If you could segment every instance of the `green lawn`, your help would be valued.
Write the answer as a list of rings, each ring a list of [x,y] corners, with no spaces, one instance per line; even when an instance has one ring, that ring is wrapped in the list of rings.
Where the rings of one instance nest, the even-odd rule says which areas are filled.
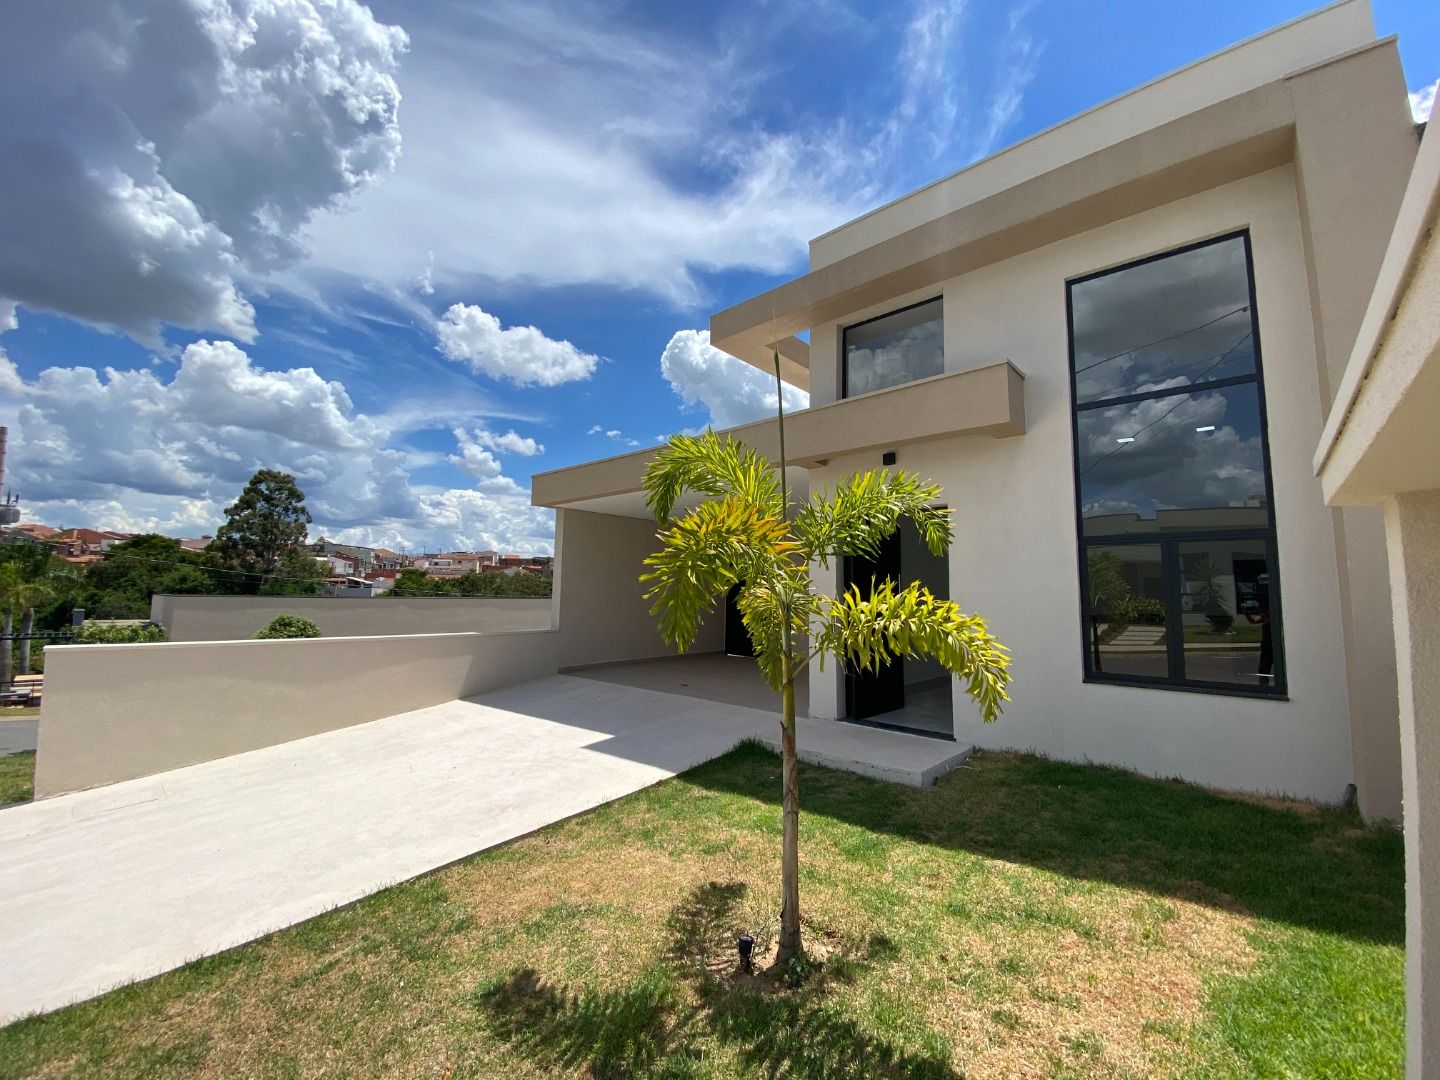
[[[33,779],[35,763],[35,751],[29,751],[0,756],[0,807],[15,803],[27,801],[33,797]]]
[[[778,758],[761,748],[743,747],[682,777],[253,944],[101,999],[0,1030],[0,1077],[517,1077],[557,1075],[699,1077],[1397,1077],[1402,1053],[1402,857],[1400,837],[1336,810],[1236,798],[1111,770],[987,752],[925,792],[813,767],[802,767],[802,900],[813,965],[786,983],[734,972],[734,934],[748,928],[767,952],[777,928]]]

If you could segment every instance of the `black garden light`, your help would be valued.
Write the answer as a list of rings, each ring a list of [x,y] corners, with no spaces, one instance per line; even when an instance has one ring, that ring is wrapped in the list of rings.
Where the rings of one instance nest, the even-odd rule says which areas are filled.
[[[742,933],[737,940],[737,950],[739,955],[741,968],[745,973],[752,973],[752,956],[754,944],[754,939],[749,933]]]

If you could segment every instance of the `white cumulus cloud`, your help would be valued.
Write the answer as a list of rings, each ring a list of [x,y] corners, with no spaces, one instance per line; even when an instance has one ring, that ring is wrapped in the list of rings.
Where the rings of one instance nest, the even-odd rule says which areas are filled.
[[[528,326],[502,328],[499,319],[475,305],[456,303],[448,309],[436,327],[439,351],[448,358],[465,363],[475,372],[519,385],[553,386],[590,378],[599,362],[599,357],[582,351],[568,341],[551,339],[536,327]]]
[[[390,417],[372,417],[356,411],[345,387],[304,367],[274,372],[258,367],[243,350],[229,342],[199,341],[184,349],[176,369],[100,370],[84,366],[49,368],[25,382],[0,353],[0,395],[19,407],[10,432],[9,484],[20,493],[27,520],[135,531],[157,529],[174,535],[213,532],[223,512],[257,468],[277,468],[295,475],[315,520],[312,532],[364,542],[363,537],[387,537],[389,547],[456,548],[484,539],[484,545],[545,553],[553,547],[553,520],[547,511],[529,506],[528,491],[509,477],[484,441],[527,449],[533,442],[512,431],[497,435],[485,428],[455,428],[458,452],[449,460],[475,481],[472,487],[450,489],[414,481],[411,470],[431,460],[396,443],[398,432]]]
[[[1428,122],[1433,110],[1437,89],[1440,88],[1440,80],[1409,93],[1409,100],[1413,117],[1417,123]]]
[[[712,346],[707,330],[680,330],[673,335],[662,354],[660,364],[662,374],[686,407],[707,413],[709,426],[721,429],[775,415],[777,403],[775,379],[758,369]],[[784,406],[789,411],[808,408],[809,393],[784,384]]]
[[[382,25],[357,0],[131,0],[119,3],[11,5],[0,45],[0,185],[0,297],[157,342],[162,323],[253,339],[255,313],[239,287],[245,276],[284,267],[304,254],[303,231],[317,211],[332,208],[395,163],[399,150],[397,62],[407,43],[401,29]]]

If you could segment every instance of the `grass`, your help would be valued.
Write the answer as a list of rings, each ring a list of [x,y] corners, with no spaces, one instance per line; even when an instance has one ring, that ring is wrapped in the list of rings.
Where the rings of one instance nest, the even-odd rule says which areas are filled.
[[[27,751],[0,756],[0,808],[10,804],[29,801],[33,796],[33,780],[36,756],[34,751]]]
[[[924,792],[814,767],[802,767],[802,897],[810,962],[781,979],[735,972],[734,935],[748,929],[766,954],[777,932],[778,758],[748,745],[681,777],[252,944],[94,1001],[0,1029],[0,1077],[527,1077],[553,1075],[692,1077],[1382,1077],[1399,1075],[1402,1051],[1403,874],[1400,838],[1338,810],[1232,797],[1110,770],[989,752]]]

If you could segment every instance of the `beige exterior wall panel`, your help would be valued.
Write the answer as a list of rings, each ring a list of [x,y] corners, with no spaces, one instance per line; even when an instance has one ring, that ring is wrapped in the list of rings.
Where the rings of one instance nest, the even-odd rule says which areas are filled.
[[[960,741],[995,747],[1031,748],[1071,760],[1091,759],[1230,788],[1288,793],[1337,802],[1353,775],[1334,525],[1309,466],[1321,427],[1324,404],[1315,385],[1313,336],[1292,170],[1286,166],[1131,218],[943,283],[947,322],[965,332],[947,336],[947,368],[1005,354],[1026,372],[1027,434],[1012,440],[954,438],[916,444],[900,452],[899,466],[938,481],[955,513],[956,539],[950,562],[951,595],[965,610],[980,612],[1016,655],[1014,701],[997,725],[981,725],[967,697],[956,694],[956,732]],[[1083,683],[1065,294],[1065,280],[1243,227],[1251,229],[1268,407],[1290,696],[1279,701]],[[851,455],[812,473],[812,487],[832,483],[850,471],[879,464],[878,456]],[[834,670],[812,674],[812,712],[840,699]]]
[[[556,540],[559,617],[559,666],[565,668],[674,655],[676,650],[662,639],[643,595],[647,588],[638,579],[645,570],[643,559],[658,549],[656,524],[650,520],[567,509],[557,510]],[[707,617],[691,652],[721,651],[724,641],[723,607]]]
[[[553,621],[551,598],[378,597],[352,598],[229,596],[185,596],[157,594],[151,600],[151,620],[166,628],[171,642],[230,641],[249,638],[280,614],[294,614],[315,622],[323,637],[344,637],[535,630],[551,628]]]
[[[47,649],[45,703],[40,722],[35,785],[37,796],[45,797],[162,772],[374,720],[555,673],[558,638],[552,630],[506,634],[461,634],[169,644],[60,646]]]

